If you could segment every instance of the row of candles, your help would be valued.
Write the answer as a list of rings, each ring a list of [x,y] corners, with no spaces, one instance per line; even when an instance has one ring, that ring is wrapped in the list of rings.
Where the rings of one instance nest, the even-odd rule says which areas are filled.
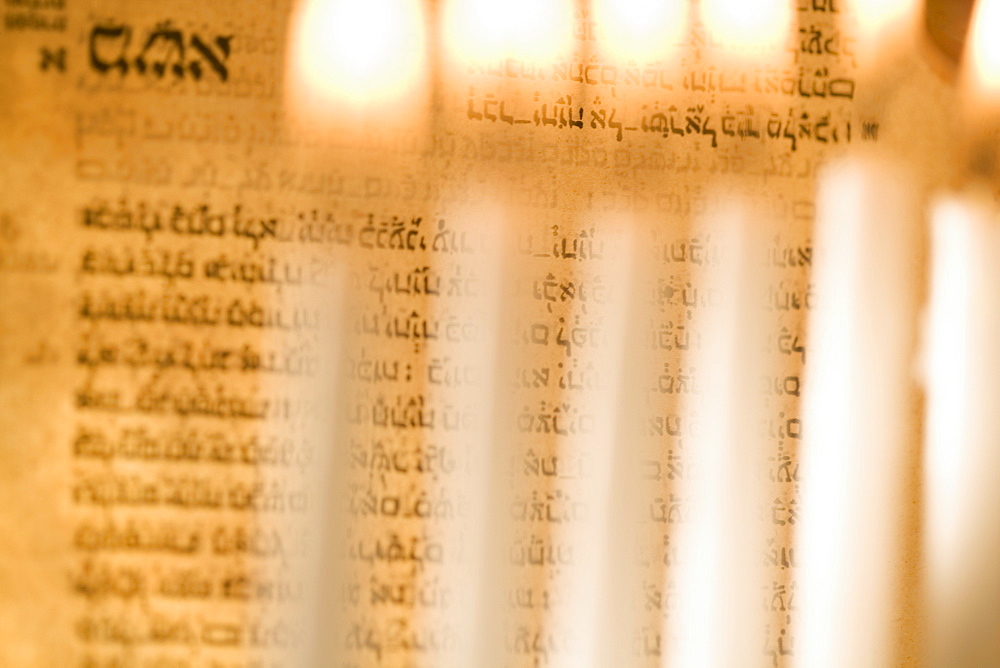
[[[959,106],[951,111],[968,129],[961,155],[945,158],[968,166],[953,193],[928,197],[921,178],[888,152],[860,151],[828,166],[819,178],[814,239],[817,261],[812,280],[819,298],[809,320],[810,358],[806,371],[800,517],[794,539],[800,561],[794,666],[886,666],[898,661],[900,590],[919,586],[918,649],[928,665],[1000,665],[1000,414],[1000,305],[1000,227],[988,157],[997,150],[990,113],[1000,107],[1000,17],[1000,0],[979,0],[957,84]],[[749,260],[759,249],[747,234],[725,279],[735,289],[701,363],[715,425],[690,448],[705,474],[690,489],[692,516],[681,539],[699,557],[681,566],[675,645],[666,652],[669,666],[752,666],[761,649],[755,629],[765,623],[757,599],[768,575],[747,570],[746,555],[754,550],[753,520],[745,513],[766,503],[758,465],[763,446],[746,444],[756,410],[742,402],[759,370],[756,361],[739,352],[737,339],[759,326],[748,295],[763,283],[759,267]],[[421,19],[418,3],[389,0],[368,3],[315,0],[300,12],[303,78],[350,103],[369,102],[390,91],[397,96],[417,79]],[[732,47],[732,61],[781,64],[789,55],[782,45],[795,8],[788,0],[731,1],[593,0],[592,9],[605,30],[607,52],[626,58],[650,58],[660,47],[676,44],[692,6],[717,43]],[[608,608],[607,592],[628,589],[628,576],[608,565],[622,562],[609,556],[632,509],[618,497],[629,481],[602,442],[616,438],[611,422],[594,436],[591,450],[606,457],[591,491],[604,510],[590,525],[592,535],[579,538],[591,554],[562,575],[578,593],[567,621],[591,640],[552,665],[613,665],[612,627],[627,626],[629,601]],[[573,19],[567,4],[546,0],[511,2],[457,0],[443,4],[450,49],[461,57],[488,58],[516,55],[543,60]],[[850,7],[859,31],[860,107],[874,116],[894,90],[892,63],[917,49],[920,9],[913,0],[858,0]],[[484,568],[454,575],[459,586],[494,604],[505,581]],[[488,613],[454,619],[469,639],[463,661],[476,661],[493,642],[476,640],[489,625]],[[922,572],[904,577],[908,532],[921,535]],[[633,384],[630,362],[613,355],[602,361],[620,388]],[[470,489],[485,518],[496,501],[484,494],[504,485],[479,479]],[[924,301],[923,226],[931,220],[929,300]],[[491,563],[486,546],[498,538],[476,537],[480,564]],[[914,501],[922,508],[918,529],[907,524]],[[393,55],[404,41],[412,46],[401,61]],[[921,472],[918,494],[913,491],[913,466]],[[581,582],[604,582],[603,588],[581,589]],[[736,223],[737,238],[755,222]],[[492,470],[487,452],[477,470]],[[614,334],[624,350],[627,333]]]

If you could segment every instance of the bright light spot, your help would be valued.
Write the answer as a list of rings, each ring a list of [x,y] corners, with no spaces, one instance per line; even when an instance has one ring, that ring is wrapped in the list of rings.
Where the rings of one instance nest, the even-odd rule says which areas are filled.
[[[849,8],[852,16],[856,17],[858,27],[857,34],[857,43],[854,48],[854,57],[862,70],[877,71],[883,68],[886,60],[897,56],[901,53],[909,53],[910,48],[902,43],[915,39],[918,29],[924,29],[917,20],[922,15],[919,5],[921,0],[851,0]]]
[[[399,95],[415,84],[424,66],[424,25],[418,0],[306,0],[298,18],[296,39],[293,39],[295,75],[307,89],[308,94],[359,102],[370,102]]]
[[[870,34],[876,34],[900,25],[905,20],[910,17],[915,16],[918,4],[916,0],[851,0],[851,10],[863,32]]]
[[[683,36],[687,23],[688,0],[593,0],[594,16],[601,32],[601,45],[616,57],[647,61],[668,55]]]
[[[703,0],[701,4],[703,21],[711,37],[727,48],[738,49],[757,49],[776,50],[781,47],[791,25],[791,9],[790,0]]]
[[[978,0],[972,20],[969,42],[969,73],[975,94],[990,98],[1000,98],[1000,39],[997,32],[1000,27],[1000,0]]]
[[[573,24],[572,7],[568,0],[451,0],[446,4],[445,25],[446,43],[451,54],[461,60],[479,61],[511,58],[538,61],[554,58],[569,48]]]

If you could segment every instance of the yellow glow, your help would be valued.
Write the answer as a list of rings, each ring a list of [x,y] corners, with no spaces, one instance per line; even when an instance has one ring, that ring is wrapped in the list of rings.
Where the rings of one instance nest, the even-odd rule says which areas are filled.
[[[614,56],[642,61],[652,60],[669,54],[683,36],[687,23],[688,0],[593,0],[593,12],[600,31],[601,46]]]
[[[911,40],[916,37],[918,27],[923,28],[917,20],[921,14],[919,10],[919,0],[851,0],[850,12],[858,21],[858,38],[854,50],[854,55],[861,70],[877,71],[884,67],[886,59],[894,57],[901,53],[908,53],[909,49],[900,43],[904,40]]]
[[[708,32],[715,41],[720,42],[725,48],[740,49],[757,49],[776,50],[780,48],[789,31],[792,18],[790,0],[703,0],[701,4],[703,21]]]
[[[491,60],[501,58],[518,58],[528,60],[540,60],[551,59],[568,49],[573,25],[572,7],[568,0],[507,0],[501,3],[494,0],[451,0],[446,4],[445,23],[445,38],[450,54],[461,60]]]
[[[916,0],[852,0],[851,5],[852,14],[857,18],[859,26],[864,32],[869,34],[878,33],[898,25],[903,20],[915,15],[918,4]]]
[[[305,0],[298,17],[292,73],[310,95],[356,102],[371,102],[405,93],[417,82],[425,62],[423,20],[418,0]]]
[[[1000,27],[1000,0],[978,0],[973,17],[969,41],[969,73],[974,94],[990,98],[1000,98],[1000,39],[997,32]]]

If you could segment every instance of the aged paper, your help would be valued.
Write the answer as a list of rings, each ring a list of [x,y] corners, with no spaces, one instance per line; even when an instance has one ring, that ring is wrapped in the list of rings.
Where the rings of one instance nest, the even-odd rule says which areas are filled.
[[[759,597],[768,617],[749,665],[785,665],[793,654],[800,383],[806,361],[815,180],[823,163],[855,147],[898,153],[920,165],[949,135],[945,88],[912,52],[900,56],[896,88],[858,74],[856,20],[840,0],[796,0],[778,57],[762,64],[753,51],[732,57],[692,14],[666,57],[646,63],[601,50],[604,28],[590,8],[566,5],[566,38],[553,53],[506,57],[450,51],[440,33],[453,27],[444,4],[417,5],[403,41],[414,63],[403,98],[376,90],[314,90],[332,53],[308,51],[302,9],[284,0],[134,3],[106,0],[7,0],[0,38],[0,664],[16,666],[296,666],[307,644],[344,665],[441,665],[491,646],[500,665],[568,665],[608,620],[580,618],[580,573],[628,572],[635,610],[624,645],[633,665],[657,665],[669,652],[677,528],[688,517],[679,485],[695,418],[681,413],[702,382],[692,363],[704,337],[697,324],[713,297],[695,278],[717,251],[707,221],[736,196],[770,234],[765,248],[767,333],[766,418],[759,426],[767,448],[767,536],[752,560],[766,563],[770,579]],[[613,498],[614,477],[601,478],[621,450],[638,465],[639,547],[615,553],[611,569],[585,570],[595,540],[572,530]],[[488,543],[503,572],[481,574],[482,598],[453,578]],[[483,488],[504,500],[494,526],[482,526]],[[325,500],[309,482],[329,465],[336,497]],[[340,521],[328,542],[316,538],[327,509]],[[928,183],[943,181],[948,167],[932,165],[918,175]],[[462,611],[467,599],[496,604],[479,617]],[[317,591],[335,613],[310,618]],[[902,593],[901,625],[911,624],[913,600]],[[328,589],[318,583],[325,564],[336,577]],[[642,307],[622,306],[630,293]]]

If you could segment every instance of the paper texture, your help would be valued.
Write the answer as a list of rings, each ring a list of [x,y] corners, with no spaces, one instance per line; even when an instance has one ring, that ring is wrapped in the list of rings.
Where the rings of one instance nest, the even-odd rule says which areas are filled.
[[[652,667],[669,655],[677,568],[692,558],[675,544],[685,520],[686,451],[707,416],[686,412],[700,389],[701,314],[716,298],[696,276],[718,258],[711,220],[735,200],[767,234],[760,256],[764,342],[763,411],[758,434],[766,451],[764,535],[746,561],[766,565],[757,651],[740,665],[790,665],[795,610],[801,383],[808,356],[814,193],[822,164],[859,147],[901,154],[921,166],[948,139],[947,91],[912,52],[899,55],[897,88],[858,73],[856,19],[839,0],[797,0],[777,52],[727,51],[693,12],[664,56],[650,63],[606,50],[608,32],[594,8],[567,6],[557,35],[541,32],[534,39],[551,50],[504,58],[445,38],[476,35],[447,5],[353,4],[348,20],[363,52],[372,21],[412,21],[390,36],[406,56],[371,76],[337,72],[337,50],[324,41],[324,8],[268,2],[7,1],[0,34],[0,664],[15,666],[302,666],[301,651],[342,666],[463,665],[486,650],[497,665],[602,665],[601,656]],[[530,23],[537,13],[516,3],[495,18]],[[900,638],[913,622],[905,586],[900,597]],[[927,184],[944,179],[946,166],[919,167]],[[913,646],[903,641],[898,664],[911,662]]]

